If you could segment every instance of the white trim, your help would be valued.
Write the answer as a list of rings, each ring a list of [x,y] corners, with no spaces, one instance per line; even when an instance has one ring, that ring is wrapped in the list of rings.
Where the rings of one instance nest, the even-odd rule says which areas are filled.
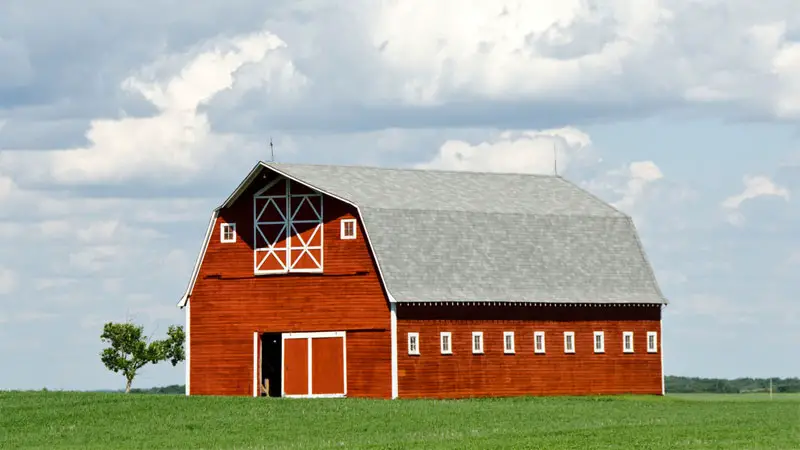
[[[407,335],[407,349],[409,355],[420,355],[420,350],[419,345],[420,341],[418,332],[408,332]],[[414,349],[412,349],[412,337],[414,341]]]
[[[286,339],[284,337],[287,333],[281,333],[281,369],[280,367],[281,373],[281,396],[283,397],[287,396],[285,394],[285,343]]]
[[[483,332],[472,332],[472,339],[471,343],[472,351],[473,354],[483,354],[484,352],[484,347]],[[479,349],[476,349],[475,344],[475,337],[479,337]]]
[[[353,240],[357,238],[357,223],[356,219],[340,219],[340,239],[345,240]],[[353,228],[352,229],[353,232],[352,235],[347,235],[345,231],[348,224],[351,224]]]
[[[453,354],[452,341],[452,332],[440,332],[440,353],[445,355],[449,355]],[[447,347],[445,350],[445,337],[447,342]]]
[[[634,332],[630,331],[626,331],[622,333],[622,345],[623,353],[634,353],[635,348],[634,339]],[[629,349],[626,345],[626,337],[630,337],[630,347]]]
[[[178,304],[178,307],[183,308],[187,303],[195,285],[199,272],[201,264],[207,250],[219,212],[219,208],[213,211],[207,229],[201,249],[196,259],[191,278],[184,294]]]
[[[659,324],[660,333],[661,347],[660,355],[661,371],[661,377],[662,383],[661,396],[665,395],[665,386],[664,367],[664,363],[663,340],[663,319],[660,319]],[[663,311],[663,306],[662,309]]]
[[[283,339],[291,339],[314,338],[345,337],[346,331],[330,331],[328,332],[303,332],[283,333]]]
[[[348,391],[348,383],[347,354],[347,350],[346,333],[342,331],[343,368],[343,388],[344,392],[343,394],[346,398]]]
[[[534,353],[538,354],[542,354],[546,353],[545,331],[535,331],[534,334]],[[536,340],[540,335],[542,339],[542,347],[541,349],[537,349]]]
[[[347,352],[346,331],[332,331],[330,332],[304,332],[282,333],[281,340],[282,349],[281,374],[281,396],[288,398],[343,398],[347,396]],[[343,362],[343,393],[327,394],[312,394],[313,390],[313,373],[312,369],[313,359],[313,338],[342,338]],[[285,342],[290,339],[307,339],[307,362],[308,394],[288,395],[285,392]]]
[[[515,339],[513,331],[504,331],[503,334],[503,342],[504,354],[515,354]],[[507,340],[509,336],[511,339],[510,343],[512,344],[510,350],[507,345]]]
[[[235,243],[237,239],[236,224],[234,223],[228,223],[224,222],[220,224],[220,243]],[[228,239],[225,238],[225,234],[226,228],[229,228],[232,234],[232,238]]]
[[[564,353],[570,353],[574,354],[576,349],[575,350],[576,345],[575,340],[575,333],[571,331],[567,331],[569,332],[564,332]],[[569,337],[571,344],[571,350],[568,345],[568,337]]]
[[[389,305],[390,309],[390,323],[391,345],[391,377],[392,399],[398,398],[399,394],[398,354],[397,323],[397,317],[396,310],[397,304],[391,301]]]
[[[650,353],[657,353],[658,351],[658,333],[653,331],[648,331],[647,334],[647,342],[646,340],[647,348],[647,352]],[[655,346],[656,347],[650,347],[651,336],[655,338],[654,340]]]
[[[324,398],[346,398],[346,394],[313,394],[311,395],[284,395],[285,398],[296,399]]]
[[[604,335],[604,331],[594,331],[593,334],[593,345],[594,353],[604,353],[605,344]],[[598,337],[600,338],[599,343],[600,344],[598,347]]]
[[[190,311],[190,306],[191,305],[187,304],[185,310],[185,327],[186,325],[185,334],[185,395],[188,396],[190,395],[190,380],[191,360],[190,325],[191,320]]]
[[[258,397],[259,392],[259,388],[258,363],[258,342],[259,334],[256,330],[253,334],[253,397]]]

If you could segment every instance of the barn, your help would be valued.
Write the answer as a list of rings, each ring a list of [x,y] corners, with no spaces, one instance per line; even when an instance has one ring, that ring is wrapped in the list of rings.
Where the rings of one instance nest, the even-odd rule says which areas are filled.
[[[464,172],[259,162],[221,205],[213,211],[191,279],[178,305],[186,314],[186,394],[295,397],[448,398],[531,395],[664,394],[660,312],[666,305],[631,218],[560,176]]]

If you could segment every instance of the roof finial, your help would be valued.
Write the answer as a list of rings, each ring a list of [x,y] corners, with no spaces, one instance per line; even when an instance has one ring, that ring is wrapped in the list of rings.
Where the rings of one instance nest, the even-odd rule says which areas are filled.
[[[558,176],[557,157],[557,152],[556,143],[554,140],[553,145],[554,167],[554,175],[557,176]]]
[[[270,147],[270,162],[274,162],[274,148],[272,138],[270,135],[269,145]]]

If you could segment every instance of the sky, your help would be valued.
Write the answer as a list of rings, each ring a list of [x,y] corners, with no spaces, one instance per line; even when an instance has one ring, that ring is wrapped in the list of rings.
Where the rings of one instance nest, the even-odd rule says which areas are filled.
[[[185,316],[176,305],[188,282],[212,209],[222,202],[259,159],[269,159],[269,139],[274,141],[276,161],[285,162],[552,173],[555,147],[559,174],[632,215],[668,304],[663,317],[664,362],[666,374],[711,377],[800,377],[800,137],[800,11],[795,0],[567,0],[547,1],[475,0],[405,1],[237,0],[196,2],[188,9],[181,2],[98,0],[6,0],[0,3],[0,361],[0,389],[122,389],[123,376],[106,371],[100,360],[102,324],[108,321],[135,320],[158,338]],[[133,387],[184,383],[184,368],[164,363],[143,369]]]

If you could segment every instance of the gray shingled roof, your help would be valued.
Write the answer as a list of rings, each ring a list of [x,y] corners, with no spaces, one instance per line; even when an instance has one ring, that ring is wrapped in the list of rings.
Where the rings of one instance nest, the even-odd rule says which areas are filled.
[[[323,191],[345,199],[358,206],[382,271],[387,289],[397,302],[531,302],[576,303],[665,303],[631,220],[628,216],[562,178],[556,176],[393,169],[351,166],[336,166],[263,163]]]

